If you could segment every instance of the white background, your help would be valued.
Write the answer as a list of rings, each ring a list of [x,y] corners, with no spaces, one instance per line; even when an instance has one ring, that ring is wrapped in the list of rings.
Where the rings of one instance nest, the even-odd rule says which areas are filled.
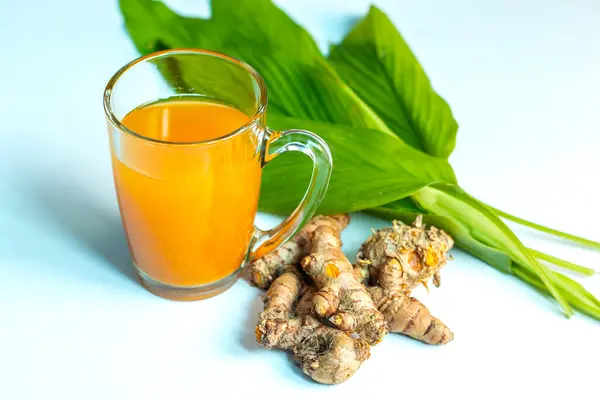
[[[3,42],[0,58],[0,399],[200,399],[218,396],[246,398],[308,398],[321,395],[342,398],[443,399],[448,398],[598,398],[599,323],[579,314],[567,321],[554,303],[530,288],[457,250],[454,261],[443,271],[442,288],[417,295],[453,329],[456,339],[444,348],[427,346],[398,335],[389,335],[352,379],[336,387],[321,386],[306,379],[284,352],[264,350],[254,342],[254,323],[261,307],[260,292],[241,279],[230,291],[213,299],[192,303],[167,302],[144,291],[133,279],[114,194],[101,101],[104,85],[114,71],[137,55],[125,33],[117,6],[109,1],[61,1],[3,0],[0,4],[0,36]],[[462,186],[477,197],[518,215],[600,241],[598,189],[600,138],[600,4],[597,0],[391,1],[376,2],[390,15],[420,59],[438,91],[448,100],[460,125],[458,144],[451,160]],[[340,39],[353,21],[367,10],[368,1],[280,1],[276,2],[311,31],[323,46]],[[519,230],[528,244],[600,270],[600,254]],[[353,255],[372,227],[386,222],[357,214],[343,238],[348,255]],[[171,1],[178,9],[207,15],[205,2]],[[580,279],[596,296],[600,296],[600,276]],[[261,226],[273,223],[273,218],[260,216]]]

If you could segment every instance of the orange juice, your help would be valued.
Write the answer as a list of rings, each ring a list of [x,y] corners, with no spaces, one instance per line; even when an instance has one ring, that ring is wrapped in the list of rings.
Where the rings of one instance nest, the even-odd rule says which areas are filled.
[[[259,139],[253,129],[240,130],[226,140],[218,140],[248,123],[250,117],[232,107],[200,100],[171,99],[139,107],[125,116],[122,122],[128,129],[143,137],[160,141],[150,141],[131,135],[125,135],[112,145],[114,172],[122,218],[135,264],[152,278],[169,285],[192,286],[215,282],[235,272],[244,261],[254,230],[253,221],[257,208],[261,174],[261,167],[257,144]],[[201,144],[195,142],[208,141]]]

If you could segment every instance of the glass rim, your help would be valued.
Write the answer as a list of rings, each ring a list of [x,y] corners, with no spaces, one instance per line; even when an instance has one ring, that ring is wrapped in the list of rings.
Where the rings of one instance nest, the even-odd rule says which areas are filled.
[[[111,77],[106,86],[104,91],[103,102],[105,114],[110,123],[123,132],[142,140],[154,143],[173,146],[190,146],[213,143],[229,139],[245,131],[254,125],[257,120],[259,120],[265,111],[267,103],[267,95],[266,86],[263,79],[257,71],[251,66],[243,61],[225,54],[208,50],[185,48],[183,49],[172,49],[155,52],[139,57],[129,62],[122,67]],[[245,124],[226,134],[214,138],[191,142],[175,142],[151,138],[138,133],[126,127],[114,113],[112,105],[112,99],[113,89],[116,84],[123,75],[132,68],[139,64],[153,60],[168,57],[175,55],[185,55],[208,56],[219,58],[230,63],[240,66],[248,72],[256,83],[259,89],[258,104],[253,114]]]

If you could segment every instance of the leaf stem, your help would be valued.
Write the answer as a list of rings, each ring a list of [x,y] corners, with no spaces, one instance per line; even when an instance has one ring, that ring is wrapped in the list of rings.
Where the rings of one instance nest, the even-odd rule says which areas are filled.
[[[528,221],[505,212],[488,205],[485,205],[490,209],[500,216],[504,218],[536,230],[552,235],[560,237],[585,246],[600,250],[600,242],[598,242],[580,237],[567,233],[548,227],[532,222]]]
[[[595,297],[579,284],[573,280],[557,272],[553,272],[553,282],[559,286],[559,290],[566,296],[569,303],[582,312],[600,321],[600,303]],[[545,292],[549,292],[547,287],[529,268],[524,268],[520,265],[516,264],[513,269],[513,274],[525,282]]]
[[[563,268],[567,270],[573,271],[587,276],[592,276],[598,272],[593,269],[573,263],[533,249],[529,248],[528,250],[538,259],[546,261]]]

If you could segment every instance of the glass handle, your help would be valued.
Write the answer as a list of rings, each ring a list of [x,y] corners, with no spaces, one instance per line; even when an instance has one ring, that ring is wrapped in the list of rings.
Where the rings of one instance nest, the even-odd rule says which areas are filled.
[[[322,139],[313,133],[305,130],[294,129],[281,132],[267,130],[266,143],[266,152],[263,166],[281,154],[291,151],[299,151],[309,156],[313,162],[313,169],[308,187],[302,199],[296,209],[283,221],[272,229],[266,231],[256,228],[254,241],[265,240],[250,254],[250,261],[260,258],[274,250],[290,238],[314,215],[325,195],[332,171],[332,157],[328,146]]]

